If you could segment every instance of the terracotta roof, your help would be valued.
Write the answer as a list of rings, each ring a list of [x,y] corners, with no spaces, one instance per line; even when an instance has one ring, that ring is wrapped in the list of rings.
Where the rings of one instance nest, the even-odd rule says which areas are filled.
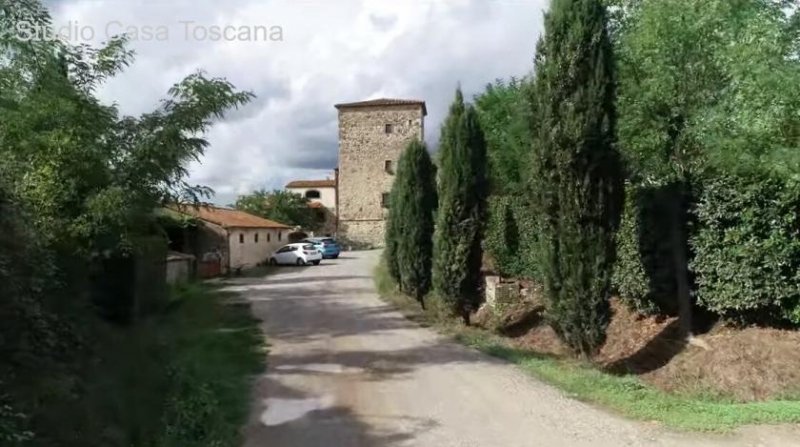
[[[371,107],[374,106],[391,106],[414,105],[418,105],[422,107],[423,111],[423,115],[427,115],[426,105],[424,101],[411,99],[376,98],[376,99],[369,100],[347,103],[342,103],[334,105],[337,109],[346,108]]]
[[[224,208],[207,205],[202,205],[197,208],[190,205],[180,205],[173,208],[177,211],[226,228],[269,228],[290,229],[292,227],[267,219],[262,218],[245,212],[228,208]]]
[[[296,188],[333,187],[337,186],[335,180],[329,179],[324,180],[297,180],[289,182],[286,186],[286,188]]]

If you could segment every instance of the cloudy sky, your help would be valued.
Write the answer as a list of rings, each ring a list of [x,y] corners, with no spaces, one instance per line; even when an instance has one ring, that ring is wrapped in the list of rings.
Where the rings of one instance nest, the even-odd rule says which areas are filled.
[[[280,188],[290,179],[325,178],[337,164],[337,128],[335,103],[382,97],[425,99],[429,113],[426,124],[428,144],[435,145],[439,127],[456,86],[460,83],[467,96],[478,92],[492,79],[526,75],[531,68],[535,42],[542,29],[542,12],[548,0],[53,0],[49,0],[54,20],[75,41],[104,41],[107,35],[129,30],[137,56],[134,66],[107,84],[100,93],[104,100],[117,103],[125,114],[138,114],[152,109],[172,84],[199,69],[227,78],[239,88],[255,92],[257,99],[215,126],[208,136],[211,146],[202,162],[191,166],[191,182],[210,186],[217,191],[216,203],[230,203],[238,195],[260,188]],[[211,27],[229,27],[228,38],[213,40]]]

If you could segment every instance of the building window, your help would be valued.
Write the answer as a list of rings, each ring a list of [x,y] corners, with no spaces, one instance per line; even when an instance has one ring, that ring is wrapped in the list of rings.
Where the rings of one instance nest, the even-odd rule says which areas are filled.
[[[389,193],[383,193],[381,197],[381,206],[384,208],[389,208],[390,204],[390,197]]]
[[[259,242],[259,235],[260,234],[256,233],[254,235],[254,242],[257,243]]]
[[[267,232],[267,242],[269,243],[271,240],[271,233]]]
[[[240,233],[239,236],[239,240],[240,244],[243,244],[244,242],[245,237],[243,233]]]
[[[393,133],[393,125],[391,124],[385,124],[385,132],[386,134],[390,134]]]
[[[279,231],[278,234],[278,241],[281,241],[282,239],[282,232]]]
[[[322,196],[321,195],[320,191],[316,190],[309,190],[305,192],[305,197],[308,199],[318,199]]]
[[[392,160],[385,160],[384,165],[384,169],[386,173],[392,174],[394,173],[393,168],[393,164]]]

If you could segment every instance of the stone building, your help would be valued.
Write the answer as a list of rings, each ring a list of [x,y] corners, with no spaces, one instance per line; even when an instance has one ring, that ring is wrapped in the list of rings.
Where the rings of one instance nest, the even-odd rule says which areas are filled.
[[[425,101],[400,99],[376,99],[358,102],[337,104],[339,120],[338,205],[338,236],[343,243],[358,247],[378,247],[383,245],[389,193],[394,179],[394,172],[400,155],[409,142],[415,139],[424,140],[424,119],[427,114]]]

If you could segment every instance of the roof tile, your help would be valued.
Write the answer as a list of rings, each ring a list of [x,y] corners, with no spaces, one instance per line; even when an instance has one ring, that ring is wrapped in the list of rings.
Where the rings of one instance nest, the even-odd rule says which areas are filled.
[[[191,205],[179,205],[173,208],[177,211],[226,228],[265,228],[288,229],[293,227],[266,219],[238,210],[227,208],[216,207],[208,205],[200,205],[198,208]]]

